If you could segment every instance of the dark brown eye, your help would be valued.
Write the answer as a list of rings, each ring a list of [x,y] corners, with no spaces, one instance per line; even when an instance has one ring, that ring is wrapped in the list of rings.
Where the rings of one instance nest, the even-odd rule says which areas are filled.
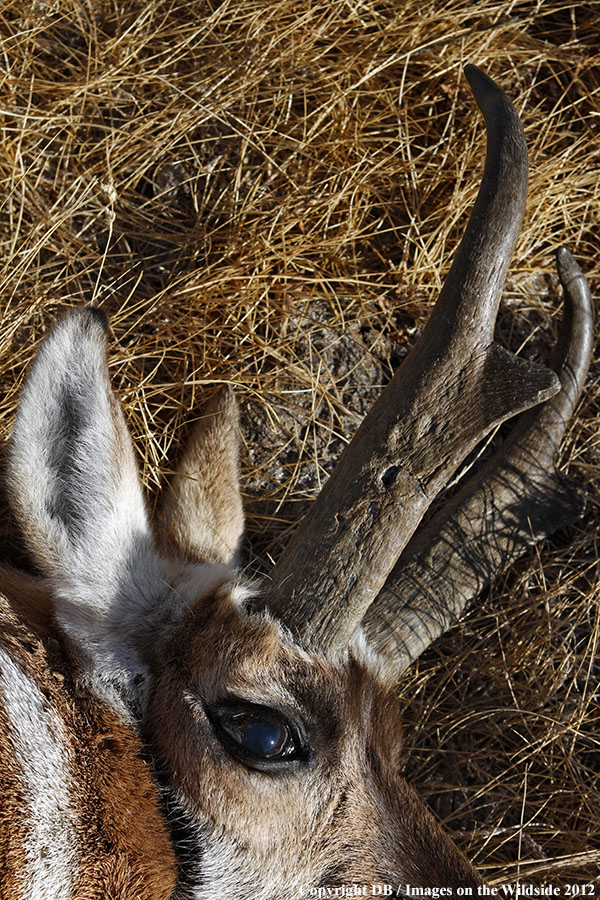
[[[294,753],[295,747],[287,724],[277,718],[251,712],[244,711],[221,717],[220,723],[221,728],[241,747],[246,751],[256,756],[266,759],[289,757]]]
[[[268,772],[280,771],[299,761],[306,761],[309,756],[308,747],[301,727],[273,709],[252,704],[232,702],[206,709],[207,714],[223,746],[241,762],[253,768]]]

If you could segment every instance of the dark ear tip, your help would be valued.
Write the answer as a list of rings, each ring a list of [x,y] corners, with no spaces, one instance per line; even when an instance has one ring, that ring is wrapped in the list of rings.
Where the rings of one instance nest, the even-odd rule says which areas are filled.
[[[90,306],[85,308],[91,319],[101,326],[104,332],[108,332],[108,318],[104,312],[100,309],[96,307]]]

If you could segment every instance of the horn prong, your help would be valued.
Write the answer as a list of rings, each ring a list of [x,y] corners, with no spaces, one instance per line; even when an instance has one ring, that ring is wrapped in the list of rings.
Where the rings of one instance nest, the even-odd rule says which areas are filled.
[[[301,640],[322,651],[336,653],[348,643],[429,506],[468,452],[499,422],[552,396],[560,388],[555,375],[542,367],[518,359],[493,343],[493,330],[502,287],[523,218],[527,187],[527,151],[522,127],[516,111],[499,87],[475,67],[469,67],[467,74],[486,122],[487,152],[482,183],[464,235],[438,301],[421,338],[366,417],[325,486],[274,568],[266,599],[267,605]]]
[[[593,308],[589,287],[579,267],[564,247],[557,254],[558,271],[566,295],[557,352],[556,367],[562,390],[539,409],[529,411],[520,418],[496,453],[412,539],[389,576],[386,586],[366,614],[363,626],[371,645],[391,661],[398,676],[431,642],[456,623],[468,603],[489,584],[491,577],[499,574],[528,550],[532,543],[582,517],[586,503],[585,490],[573,479],[556,470],[555,460],[570,417],[582,392],[593,349]]]

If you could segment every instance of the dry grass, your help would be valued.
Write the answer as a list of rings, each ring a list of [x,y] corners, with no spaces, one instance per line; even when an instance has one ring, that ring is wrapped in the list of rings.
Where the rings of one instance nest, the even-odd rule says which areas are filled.
[[[2,436],[9,430],[21,379],[45,329],[66,306],[94,302],[110,314],[113,331],[112,372],[142,458],[145,483],[155,495],[207,381],[231,380],[245,408],[249,536],[253,565],[268,566],[367,406],[390,358],[399,359],[424,322],[461,233],[481,169],[482,127],[461,71],[465,62],[476,62],[500,81],[522,112],[532,166],[528,214],[507,287],[508,306],[550,342],[560,313],[551,253],[559,242],[569,245],[597,291],[600,286],[600,108],[599,5],[595,3],[349,0],[295,4],[285,0],[132,0],[124,5],[112,0],[6,0],[0,12],[1,46],[0,380]],[[592,880],[600,868],[600,825],[598,541],[598,368],[593,366],[586,395],[564,445],[563,466],[590,486],[589,511],[581,524],[555,536],[505,576],[463,625],[432,648],[404,680],[409,775],[490,880],[522,879],[559,885]],[[5,525],[6,554],[16,552]]]

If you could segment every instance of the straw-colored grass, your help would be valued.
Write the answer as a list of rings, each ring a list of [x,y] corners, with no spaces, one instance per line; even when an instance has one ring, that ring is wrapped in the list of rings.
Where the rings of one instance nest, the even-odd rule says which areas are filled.
[[[150,494],[155,496],[208,381],[233,382],[243,407],[250,565],[267,571],[308,499],[313,497],[389,369],[415,340],[439,289],[478,187],[484,132],[461,70],[467,61],[482,65],[509,92],[522,116],[530,150],[531,172],[528,210],[506,293],[514,346],[530,331],[541,354],[554,338],[561,308],[551,253],[561,242],[569,245],[597,292],[600,287],[600,6],[555,0],[476,3],[459,0],[336,0],[296,3],[285,0],[95,0],[6,0],[0,9],[1,212],[0,217],[0,429],[8,435],[24,373],[45,331],[65,307],[93,301],[110,314],[112,329],[111,372],[124,404]],[[600,681],[598,585],[598,368],[593,365],[584,398],[564,444],[561,466],[590,487],[588,511],[583,521],[548,540],[501,578],[462,624],[428,651],[401,683],[407,728],[407,775],[491,882],[521,879],[560,886],[592,882],[600,868]],[[19,553],[8,523],[4,528],[5,556]]]

